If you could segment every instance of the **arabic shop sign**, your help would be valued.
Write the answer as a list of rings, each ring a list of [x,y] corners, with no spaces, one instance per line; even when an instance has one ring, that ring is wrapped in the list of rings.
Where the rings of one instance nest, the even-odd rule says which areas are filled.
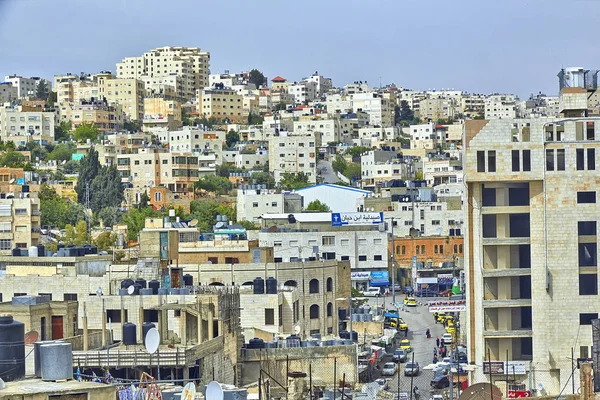
[[[435,301],[429,301],[428,306],[429,312],[461,312],[466,311],[466,300],[437,300]]]
[[[383,222],[383,212],[376,213],[376,212],[367,213],[353,212],[347,213],[332,213],[331,218],[332,226],[359,225],[374,225],[379,224]]]

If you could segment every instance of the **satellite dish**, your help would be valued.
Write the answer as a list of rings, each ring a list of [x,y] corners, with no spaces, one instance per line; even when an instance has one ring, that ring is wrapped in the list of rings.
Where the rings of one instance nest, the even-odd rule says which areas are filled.
[[[145,347],[148,353],[150,354],[154,354],[157,350],[159,346],[160,342],[160,336],[158,331],[156,328],[152,328],[146,333],[145,340]]]
[[[224,222],[220,221],[216,223],[215,228],[222,228],[224,226]]]
[[[212,264],[212,261],[209,260],[209,262],[208,260],[206,264]]]
[[[501,400],[503,395],[500,389],[496,386],[486,382],[472,385],[466,388],[462,393],[459,398],[459,400],[477,400],[484,399],[497,400]]]
[[[224,396],[222,387],[221,386],[218,382],[214,381],[208,383],[206,387],[206,393],[205,397],[206,399],[215,400],[223,400]]]
[[[130,285],[127,289],[127,291],[129,295],[133,295],[135,291],[135,289],[134,285]]]
[[[194,219],[190,221],[188,225],[191,227],[193,227],[197,226],[198,222],[198,220],[196,219]]]
[[[181,395],[181,400],[193,400],[195,397],[196,392],[196,388],[193,382],[189,382],[184,388]]]
[[[294,327],[294,331],[297,335],[298,334],[301,332],[301,329],[298,325]]]
[[[26,332],[24,341],[26,345],[31,345],[37,341],[39,336],[37,331],[31,331],[27,333]]]

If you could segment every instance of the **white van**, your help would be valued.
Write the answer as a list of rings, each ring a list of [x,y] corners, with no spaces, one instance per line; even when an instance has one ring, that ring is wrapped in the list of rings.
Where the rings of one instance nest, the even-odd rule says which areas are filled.
[[[365,291],[363,291],[363,295],[367,297],[379,297],[380,295],[380,289],[376,287],[370,287]]]

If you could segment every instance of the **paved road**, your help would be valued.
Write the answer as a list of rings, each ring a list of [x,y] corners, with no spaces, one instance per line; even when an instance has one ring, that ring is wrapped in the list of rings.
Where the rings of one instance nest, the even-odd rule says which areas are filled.
[[[332,167],[331,162],[322,160],[317,162],[317,171],[323,171],[318,173],[323,177],[323,183],[331,183],[336,184],[339,180],[335,172]]]
[[[422,369],[433,362],[433,350],[435,346],[435,338],[440,337],[445,331],[443,325],[435,323],[432,315],[425,305],[430,298],[417,298],[418,302],[423,304],[416,307],[407,307],[405,312],[400,312],[402,317],[409,326],[408,338],[411,342],[414,351],[408,355],[410,360],[414,353],[414,360],[419,363],[421,370],[420,375],[413,378],[413,385],[419,388],[420,396],[420,400],[428,400],[430,396],[430,382],[433,376],[433,371]],[[398,377],[400,380],[400,392],[404,392],[409,393],[411,386],[410,377],[405,377],[403,372],[405,363],[400,364],[399,372],[388,382],[389,386],[388,391],[394,392],[398,391]],[[376,299],[372,298],[368,301],[372,306],[381,305],[384,300],[387,307],[391,307],[392,302],[390,297]],[[432,337],[427,339],[425,333],[429,327]],[[397,302],[404,300],[404,295],[396,295]],[[403,333],[399,336],[403,339]]]

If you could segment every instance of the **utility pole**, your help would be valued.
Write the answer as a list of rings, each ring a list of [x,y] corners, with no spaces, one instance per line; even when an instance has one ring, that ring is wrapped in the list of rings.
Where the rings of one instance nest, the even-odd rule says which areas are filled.
[[[392,242],[391,269],[391,273],[392,277],[391,281],[392,285],[392,301],[394,306],[396,306],[395,285],[395,248],[394,227],[394,217],[391,217],[391,228]]]

